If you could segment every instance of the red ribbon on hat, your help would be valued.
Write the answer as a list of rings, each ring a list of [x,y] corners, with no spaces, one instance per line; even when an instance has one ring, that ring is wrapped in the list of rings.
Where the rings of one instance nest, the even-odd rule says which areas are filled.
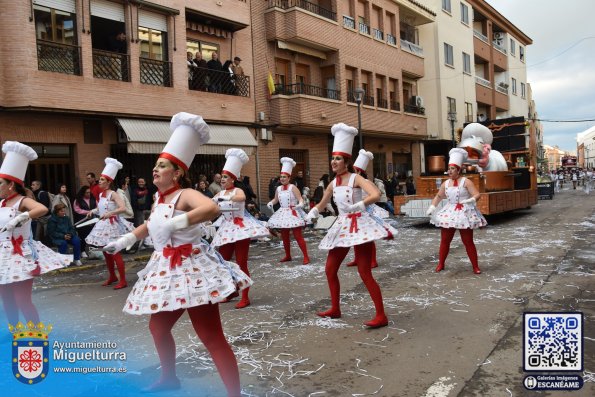
[[[13,254],[17,254],[23,256],[23,253],[21,245],[23,241],[23,236],[20,236],[15,239],[14,237],[11,237],[11,241],[13,246]]]
[[[233,223],[236,225],[237,225],[242,228],[246,227],[245,226],[243,222],[243,218],[238,217],[234,217],[233,219]]]
[[[175,156],[169,153],[163,152],[159,155],[159,158],[164,158],[168,160],[173,163],[177,164],[180,167],[185,171],[187,172],[188,170],[188,166],[181,160]]]
[[[188,244],[181,245],[176,247],[165,247],[163,250],[163,254],[165,258],[170,258],[170,269],[174,269],[177,266],[181,266],[182,259],[189,257],[192,253],[192,244],[188,243]]]
[[[349,233],[356,233],[359,231],[358,227],[357,218],[361,217],[361,212],[356,212],[358,213],[350,213],[346,216],[351,219],[351,221]]]

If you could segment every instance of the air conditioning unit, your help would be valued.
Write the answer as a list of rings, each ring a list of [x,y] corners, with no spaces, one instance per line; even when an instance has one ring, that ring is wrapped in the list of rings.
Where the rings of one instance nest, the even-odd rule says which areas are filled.
[[[509,84],[504,82],[500,82],[498,85],[503,88],[506,89],[509,87]]]
[[[420,108],[423,107],[423,101],[422,97],[418,96],[412,96],[411,99],[411,103],[412,105]]]
[[[265,128],[261,128],[261,132],[260,136],[261,140],[266,141],[272,141],[272,131]]]
[[[495,40],[503,40],[504,38],[504,33],[502,32],[494,32],[493,36]]]

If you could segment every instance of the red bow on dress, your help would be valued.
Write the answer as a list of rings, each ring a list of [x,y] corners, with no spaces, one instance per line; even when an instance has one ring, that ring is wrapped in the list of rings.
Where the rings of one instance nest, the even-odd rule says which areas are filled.
[[[159,191],[159,195],[158,204],[162,204],[165,203],[165,197],[170,194],[179,189],[179,185],[175,184],[172,188],[169,189],[164,192]]]
[[[454,179],[453,181],[453,185],[451,186],[456,187],[458,186],[458,179]]]
[[[356,212],[358,213],[350,213],[347,215],[351,220],[350,228],[349,233],[356,233],[359,231],[358,227],[357,218],[361,217],[361,212]]]
[[[189,257],[192,253],[192,244],[188,243],[188,244],[181,245],[176,247],[164,247],[163,252],[164,257],[169,258],[171,257],[170,262],[170,269],[174,269],[176,266],[180,266],[183,258]]]
[[[295,206],[289,206],[290,210],[291,208],[292,214],[293,216],[298,217],[298,215],[295,209]]]
[[[110,222],[110,224],[112,224],[117,221],[117,216],[111,216],[108,218]]]
[[[458,202],[455,206],[455,210],[459,211],[463,209],[464,208],[463,204],[459,203]]]
[[[341,186],[342,184],[342,178],[341,178],[342,176],[347,174],[347,172],[344,172],[344,173],[336,175],[336,186]]]
[[[233,223],[236,225],[237,225],[242,228],[246,227],[245,226],[243,222],[243,218],[238,217],[234,217],[233,219]]]
[[[11,241],[13,246],[13,254],[17,254],[23,256],[23,253],[21,245],[23,241],[23,237],[21,236],[20,236],[15,239],[14,237],[11,237]]]

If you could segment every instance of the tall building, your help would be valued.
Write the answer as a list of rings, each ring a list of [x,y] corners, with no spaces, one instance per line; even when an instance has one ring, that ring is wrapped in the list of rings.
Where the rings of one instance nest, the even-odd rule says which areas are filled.
[[[288,155],[297,161],[295,171],[303,170],[308,184],[313,188],[323,173],[328,173],[331,144],[330,126],[338,122],[358,126],[358,111],[361,112],[361,132],[365,149],[374,153],[374,160],[367,173],[383,177],[397,171],[403,181],[409,171],[419,173],[419,146],[427,135],[424,104],[419,94],[418,80],[424,76],[426,65],[417,30],[419,26],[433,23],[436,14],[417,0],[381,0],[372,2],[360,0],[271,0],[252,2],[252,19],[255,78],[255,99],[259,125],[259,147],[261,191],[265,189],[269,179],[279,173],[278,158]]]
[[[562,159],[567,153],[556,146],[544,145],[545,155],[546,160],[547,158],[547,171],[558,170],[562,165]]]
[[[577,148],[578,166],[582,168],[595,168],[595,127],[592,127],[578,134],[577,135]]]
[[[253,132],[255,102],[253,81],[249,1],[210,2],[175,0],[171,1],[33,0],[29,2],[13,2],[0,12],[0,35],[14,38],[0,43],[0,139],[17,140],[32,146],[40,157],[30,165],[27,180],[41,179],[52,192],[56,183],[65,183],[73,190],[85,182],[86,172],[102,172],[104,157],[112,155],[125,164],[122,175],[150,177],[155,159],[169,137],[169,120],[174,113],[185,111],[202,115],[212,128],[212,142],[202,147],[191,171],[193,175],[215,172],[223,167],[225,149],[229,146],[238,146],[253,154],[257,145]],[[187,51],[200,54],[209,62],[216,52],[222,63],[236,56],[241,57],[246,76],[231,76],[228,70],[211,70],[203,66],[188,68]],[[255,165],[253,161],[244,171],[255,176]]]

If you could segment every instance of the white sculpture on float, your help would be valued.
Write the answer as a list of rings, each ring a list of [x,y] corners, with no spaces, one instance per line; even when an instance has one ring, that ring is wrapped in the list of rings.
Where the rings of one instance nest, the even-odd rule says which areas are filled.
[[[508,171],[508,166],[502,154],[496,150],[492,150],[491,145],[493,141],[493,136],[491,130],[482,124],[476,123],[470,123],[463,129],[461,137],[461,143],[457,146],[464,149],[468,152],[467,162],[477,165],[478,171]]]

